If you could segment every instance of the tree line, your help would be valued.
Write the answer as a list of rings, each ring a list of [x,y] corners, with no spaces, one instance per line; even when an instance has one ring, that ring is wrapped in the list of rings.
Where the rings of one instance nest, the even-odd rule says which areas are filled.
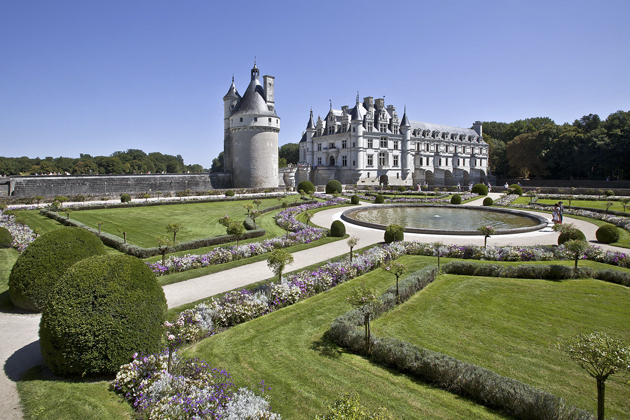
[[[559,179],[629,179],[628,169],[624,165],[630,157],[630,112],[616,111],[603,120],[597,114],[590,114],[577,119],[571,124],[557,125],[551,118],[543,117],[518,120],[511,123],[493,122],[483,122],[483,138],[490,145],[489,162],[492,174],[504,177],[513,177]]]
[[[129,149],[125,151],[117,151],[108,156],[92,156],[88,154],[80,154],[79,158],[60,157],[30,158],[25,156],[17,158],[0,157],[0,175],[22,175],[49,174],[54,173],[79,175],[84,174],[119,174],[142,173],[180,173],[184,172],[199,173],[204,171],[202,166],[198,164],[186,165],[181,155],[176,156],[154,152],[148,154],[138,149]]]

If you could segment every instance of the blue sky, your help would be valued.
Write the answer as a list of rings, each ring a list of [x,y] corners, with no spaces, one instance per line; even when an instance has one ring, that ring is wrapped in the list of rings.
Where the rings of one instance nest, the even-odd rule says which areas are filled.
[[[405,105],[412,120],[469,128],[475,120],[508,122],[529,117],[549,117],[560,124],[594,112],[603,118],[618,110],[630,110],[629,1],[614,1],[380,1],[178,1],[58,0],[54,1],[0,0],[0,156],[78,157],[80,153],[103,155],[132,148],[184,156],[186,164],[199,163],[207,168],[223,148],[223,98],[234,74],[238,92],[245,92],[255,56],[262,75],[276,76],[276,109],[281,119],[280,144],[299,141],[312,106],[315,114],[325,116],[331,99],[335,108],[354,104],[357,91],[363,96],[383,97],[401,113]]]

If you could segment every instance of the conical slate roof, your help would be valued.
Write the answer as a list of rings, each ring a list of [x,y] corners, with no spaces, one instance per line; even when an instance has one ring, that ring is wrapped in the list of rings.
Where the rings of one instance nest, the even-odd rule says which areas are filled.
[[[241,98],[241,97],[237,90],[234,82],[234,78],[232,78],[232,83],[226,95],[225,95],[223,99],[225,100],[226,99],[234,98],[236,99]]]
[[[400,126],[403,127],[410,126],[410,123],[406,113],[406,108],[402,119],[401,124]]]
[[[310,114],[310,118],[307,124],[307,130],[310,129],[315,129],[315,124],[313,120],[313,112],[311,108]]]
[[[264,89],[257,78],[253,78],[239,103],[238,107],[233,114],[234,116],[248,114],[252,115],[277,116],[276,112],[270,110],[264,98],[265,94]]]

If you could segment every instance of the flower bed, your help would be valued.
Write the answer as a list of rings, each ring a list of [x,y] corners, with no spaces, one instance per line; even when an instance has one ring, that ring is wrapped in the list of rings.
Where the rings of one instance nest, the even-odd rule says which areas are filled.
[[[36,237],[34,232],[26,225],[21,225],[15,222],[15,216],[6,216],[0,212],[0,226],[6,228],[10,232],[13,239],[11,245],[12,247],[16,249],[21,253]]]
[[[520,197],[518,194],[504,194],[498,199],[494,201],[494,205],[497,206],[510,206],[514,201]]]
[[[345,203],[349,200],[342,198],[333,198],[323,202],[310,203],[288,208],[280,212],[276,217],[276,223],[282,228],[288,231],[287,235],[265,240],[261,242],[217,248],[205,254],[200,255],[192,254],[187,254],[183,256],[170,256],[163,266],[161,262],[147,263],[157,276],[195,269],[242,259],[271,252],[275,249],[313,242],[326,236],[328,231],[325,229],[310,227],[294,218],[297,214],[307,211]],[[317,199],[326,197],[321,195],[316,195]]]
[[[601,220],[613,224],[630,232],[630,217],[627,217],[602,213],[593,211],[564,208],[564,215],[573,215]],[[550,211],[550,206],[543,206],[535,204],[515,204],[511,207],[535,210]]]
[[[387,198],[384,202],[391,203],[436,203],[434,204],[443,203],[450,204],[450,199],[447,194],[440,197],[433,197],[431,198],[427,197],[417,198],[409,197]],[[370,201],[375,201],[376,193],[372,195],[357,194],[361,200]],[[478,196],[478,194],[474,193],[465,193],[461,194],[462,200],[464,201]]]

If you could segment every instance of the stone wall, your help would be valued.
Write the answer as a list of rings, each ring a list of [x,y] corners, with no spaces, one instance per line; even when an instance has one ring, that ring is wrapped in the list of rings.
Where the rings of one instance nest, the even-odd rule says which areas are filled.
[[[118,196],[123,193],[134,194],[149,192],[153,194],[158,191],[165,192],[173,192],[186,190],[197,191],[207,191],[217,188],[224,188],[223,184],[229,182],[221,177],[212,177],[207,173],[201,174],[162,174],[118,175],[45,176],[35,176],[11,177],[8,192],[12,197],[29,197],[36,196],[53,197],[57,195],[69,196],[78,194],[89,195],[99,195]]]

